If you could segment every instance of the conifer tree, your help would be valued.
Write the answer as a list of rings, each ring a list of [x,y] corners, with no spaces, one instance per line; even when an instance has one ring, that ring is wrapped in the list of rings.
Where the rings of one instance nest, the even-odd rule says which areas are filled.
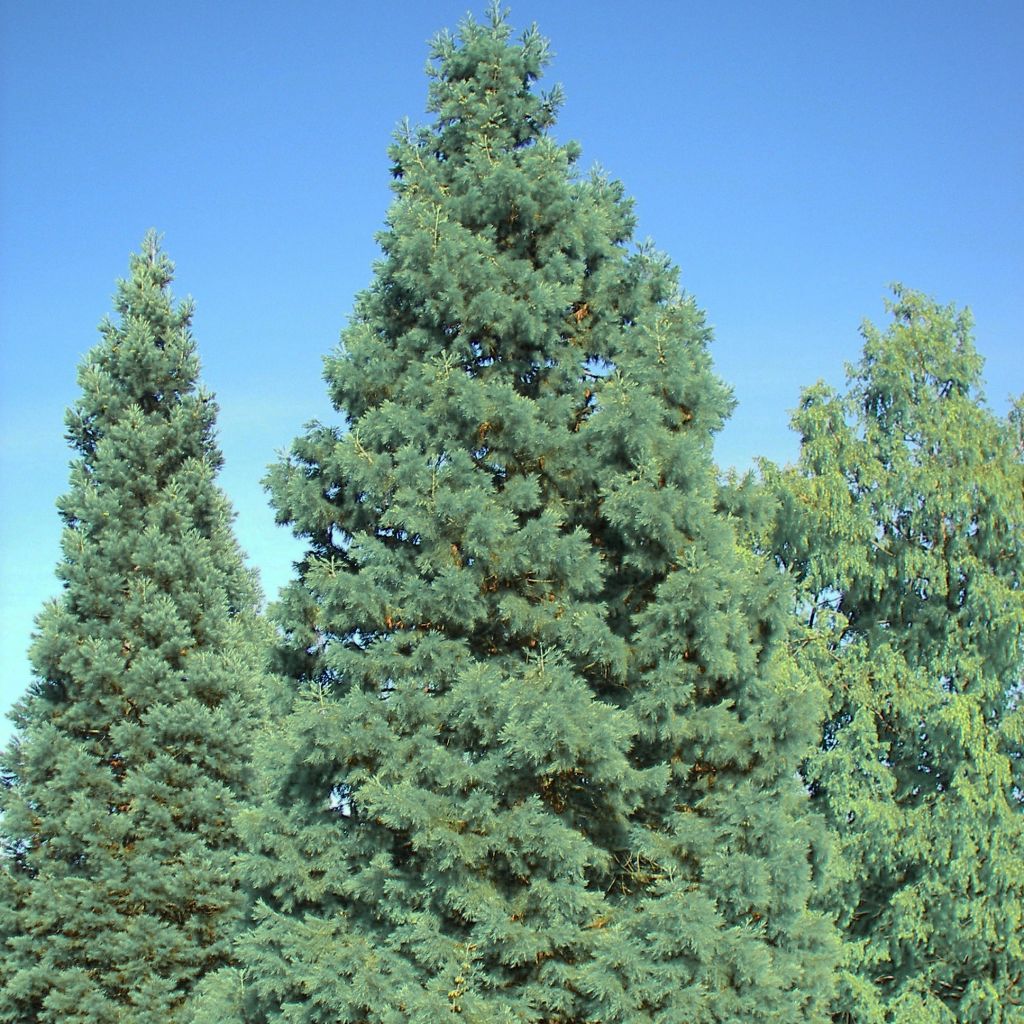
[[[181,1021],[189,992],[204,974],[230,961],[244,910],[232,863],[239,845],[232,820],[247,791],[262,672],[257,585],[232,537],[230,506],[213,481],[221,460],[214,438],[215,404],[197,384],[198,362],[190,331],[191,303],[173,304],[169,291],[173,267],[150,233],[116,294],[117,319],[101,324],[102,341],[84,358],[79,373],[82,395],[67,415],[68,438],[76,453],[68,493],[57,503],[65,526],[58,572],[64,591],[40,613],[30,654],[36,680],[13,714],[18,731],[3,761],[0,884],[0,1020],[8,1024],[165,1024]]]
[[[342,424],[312,426],[268,478],[277,513],[309,545],[298,576],[278,605],[282,667],[298,684],[296,708],[266,750],[268,803],[245,826],[255,851],[248,870],[262,901],[243,956],[257,1020],[300,1022],[662,1022],[818,1020],[831,994],[831,927],[807,909],[820,831],[795,772],[817,734],[816,697],[792,671],[781,643],[788,612],[776,574],[739,548],[734,521],[719,505],[710,445],[732,402],[710,367],[707,326],[667,261],[647,249],[631,250],[634,217],[618,183],[575,172],[578,149],[550,137],[558,96],[535,91],[548,51],[535,29],[515,44],[499,10],[482,25],[471,20],[435,42],[429,103],[434,125],[401,131],[392,149],[395,199],[380,239],[384,255],[324,373]]]
[[[806,766],[816,800],[838,835],[846,867],[837,872],[831,898],[845,937],[846,962],[835,1020],[852,1024],[1007,1024],[1024,1020],[1022,917],[1024,886],[1024,836],[1020,797],[1022,714],[1017,708],[1024,669],[1024,511],[1019,408],[1004,422],[987,408],[981,389],[982,362],[972,343],[970,316],[897,287],[886,332],[865,325],[863,359],[849,371],[845,395],[818,384],[805,392],[793,422],[803,439],[797,468],[774,475],[782,510],[776,546],[799,582],[809,629],[801,648],[804,668],[821,676],[832,698],[821,750]]]

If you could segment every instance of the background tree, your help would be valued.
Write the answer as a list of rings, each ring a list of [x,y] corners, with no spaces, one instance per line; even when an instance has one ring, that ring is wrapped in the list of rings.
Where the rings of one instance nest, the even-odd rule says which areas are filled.
[[[204,973],[229,961],[243,909],[231,862],[238,849],[232,818],[247,792],[252,740],[262,694],[257,585],[233,540],[229,504],[213,483],[221,458],[214,440],[215,403],[197,386],[198,362],[190,330],[191,304],[171,305],[172,265],[149,233],[116,295],[118,321],[101,324],[102,342],[85,357],[78,376],[83,395],[67,415],[68,437],[76,452],[69,491],[58,503],[65,526],[59,571],[64,593],[42,611],[30,654],[37,679],[14,713],[18,731],[3,760],[0,995],[0,1020],[11,1023],[162,1024],[181,1020],[186,996]]]
[[[831,896],[846,938],[846,969],[835,1020],[861,1024],[1024,1021],[1021,936],[1024,859],[1020,789],[1021,712],[1017,710],[1024,662],[1024,531],[1024,482],[1019,407],[1003,422],[987,408],[981,389],[982,361],[972,345],[970,316],[897,286],[890,310],[894,321],[884,333],[865,325],[863,359],[849,371],[845,395],[819,384],[804,393],[793,423],[803,437],[799,465],[786,473],[770,470],[783,507],[775,546],[799,582],[808,629],[800,654],[805,669],[820,674],[832,698],[821,751],[806,766],[816,800],[838,834],[846,863]]]
[[[787,612],[775,574],[739,548],[731,518],[719,506],[710,444],[732,401],[709,367],[707,326],[665,260],[644,249],[629,254],[634,218],[619,184],[575,173],[576,147],[557,145],[548,133],[559,98],[533,89],[548,53],[535,29],[516,46],[498,9],[488,19],[436,40],[429,103],[434,125],[401,132],[391,151],[396,197],[380,240],[385,255],[324,373],[343,425],[313,425],[268,478],[278,516],[308,542],[307,554],[277,611],[285,637],[280,658],[301,696],[266,753],[269,801],[246,825],[257,851],[249,871],[264,900],[244,954],[260,1020],[374,1022],[793,1021],[819,1019],[831,992],[830,929],[807,908],[817,831],[795,771],[817,732],[816,697],[791,670],[780,644]]]

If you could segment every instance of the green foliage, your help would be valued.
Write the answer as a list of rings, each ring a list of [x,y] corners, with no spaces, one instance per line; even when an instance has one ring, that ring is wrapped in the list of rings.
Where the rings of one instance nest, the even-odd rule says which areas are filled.
[[[850,371],[844,396],[820,384],[806,391],[793,421],[803,438],[799,466],[782,474],[769,470],[782,503],[776,548],[799,581],[809,627],[801,649],[802,666],[821,677],[832,697],[822,748],[806,767],[815,798],[839,836],[845,868],[835,873],[831,899],[846,938],[846,968],[835,1020],[845,1022],[1010,1024],[1024,1020],[1021,939],[1024,869],[1021,794],[1022,713],[1017,709],[1024,670],[1024,501],[1019,405],[1006,422],[989,412],[980,389],[981,360],[972,345],[970,316],[897,287],[888,331],[865,326],[863,359]]]
[[[632,211],[618,183],[575,172],[577,149],[548,136],[559,98],[534,91],[548,52],[534,29],[517,45],[497,9],[486,24],[464,21],[458,38],[439,36],[433,52],[430,128],[402,130],[391,150],[396,196],[380,239],[384,255],[325,373],[344,426],[313,425],[268,477],[278,516],[308,543],[306,558],[278,606],[282,668],[297,681],[295,708],[261,753],[268,801],[243,824],[254,851],[247,869],[260,898],[254,932],[242,944],[255,1020],[299,1022],[687,1022],[820,1020],[830,998],[834,949],[829,924],[807,909],[822,836],[795,773],[818,733],[820,697],[793,669],[784,644],[788,604],[780,577],[736,543],[741,525],[720,501],[710,445],[732,402],[710,368],[708,327],[665,260],[644,248],[631,253]]]
[[[183,1005],[198,978],[232,959],[231,946],[245,910],[231,866],[239,844],[232,822],[246,790],[262,673],[257,588],[232,538],[230,508],[213,481],[221,460],[213,439],[215,405],[197,386],[198,363],[190,331],[191,306],[173,307],[168,289],[173,267],[150,234],[116,295],[117,320],[101,324],[102,342],[85,357],[78,375],[83,394],[67,415],[68,438],[76,452],[69,492],[58,501],[63,522],[62,594],[41,612],[30,654],[37,680],[13,714],[19,730],[3,761],[0,893],[0,1020],[12,1024],[164,1024],[182,1019]]]

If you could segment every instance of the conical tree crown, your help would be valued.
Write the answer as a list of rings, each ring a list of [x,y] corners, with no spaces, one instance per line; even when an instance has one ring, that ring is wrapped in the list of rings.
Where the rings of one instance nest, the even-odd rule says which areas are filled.
[[[981,361],[972,343],[970,316],[898,287],[888,331],[865,326],[863,359],[850,370],[845,395],[819,385],[805,392],[794,422],[803,436],[800,465],[777,479],[784,508],[778,550],[801,581],[804,606],[817,638],[801,648],[807,668],[820,674],[833,698],[821,752],[807,766],[816,797],[837,830],[847,863],[832,898],[846,932],[848,961],[840,1021],[1015,1021],[1020,997],[1022,880],[1019,769],[1023,739],[1018,685],[1024,670],[1024,541],[1024,475],[1014,417],[1003,423],[987,409],[981,389]]]
[[[231,943],[242,921],[242,903],[230,864],[238,845],[232,819],[249,786],[247,768],[261,695],[256,583],[243,564],[230,529],[231,511],[212,481],[221,459],[213,437],[215,406],[197,385],[198,362],[189,329],[191,306],[174,307],[168,291],[173,267],[149,234],[116,295],[117,321],[103,322],[101,343],[86,356],[79,372],[82,396],[67,416],[69,439],[77,452],[68,493],[58,502],[65,523],[59,572],[64,592],[40,614],[30,655],[37,679],[14,714],[19,729],[5,762],[3,805],[5,946],[0,1021],[162,1022],[179,1020],[190,989],[204,973],[231,960]]]
[[[546,52],[535,30],[516,45],[496,12],[487,25],[466,21],[457,39],[441,36],[434,49],[431,128],[401,132],[391,151],[396,196],[380,241],[385,254],[326,368],[327,386],[347,425],[312,427],[268,478],[279,517],[308,542],[308,554],[278,609],[285,665],[302,695],[267,758],[270,801],[248,824],[259,853],[249,870],[264,899],[259,928],[245,945],[251,986],[267,1020],[550,1022],[750,1019],[803,1019],[823,998],[809,945],[829,946],[806,906],[813,834],[793,772],[811,734],[813,700],[793,708],[768,639],[785,610],[759,566],[739,552],[732,524],[718,507],[710,438],[729,410],[730,396],[711,371],[703,316],[677,289],[674,269],[647,249],[629,254],[634,218],[618,184],[575,173],[576,151],[545,134],[557,103],[532,91]],[[723,849],[744,865],[730,872]]]

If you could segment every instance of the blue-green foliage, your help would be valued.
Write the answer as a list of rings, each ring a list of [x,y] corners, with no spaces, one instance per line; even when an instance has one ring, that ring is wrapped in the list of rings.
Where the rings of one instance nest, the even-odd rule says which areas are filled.
[[[13,715],[19,729],[3,760],[0,890],[0,1020],[8,1024],[161,1024],[182,1020],[187,996],[203,974],[232,960],[231,944],[243,922],[243,903],[231,864],[239,846],[232,818],[246,793],[261,679],[257,588],[231,536],[231,511],[213,481],[221,460],[213,438],[215,405],[197,386],[198,363],[189,329],[191,306],[173,307],[168,290],[173,267],[150,234],[116,292],[117,321],[103,322],[101,343],[84,358],[79,375],[83,395],[67,415],[68,437],[76,453],[69,491],[58,503],[65,526],[58,572],[64,591],[40,613],[30,655],[37,679]]]
[[[242,944],[249,1009],[239,995],[231,1012],[261,1021],[316,1022],[675,1022],[819,1020],[829,997],[834,950],[828,923],[807,909],[820,836],[795,770],[817,734],[818,694],[794,673],[783,644],[787,606],[776,576],[737,544],[737,525],[721,506],[710,444],[732,401],[710,368],[707,325],[665,259],[632,245],[633,213],[617,182],[576,173],[577,149],[548,135],[559,97],[535,90],[548,53],[535,29],[515,44],[499,11],[437,39],[433,54],[429,128],[402,130],[391,149],[395,197],[380,241],[384,255],[324,373],[342,424],[312,426],[268,477],[278,517],[307,542],[307,553],[278,607],[281,667],[296,681],[295,708],[264,749],[265,805],[244,822],[253,851],[245,869],[260,898],[255,931]]]

